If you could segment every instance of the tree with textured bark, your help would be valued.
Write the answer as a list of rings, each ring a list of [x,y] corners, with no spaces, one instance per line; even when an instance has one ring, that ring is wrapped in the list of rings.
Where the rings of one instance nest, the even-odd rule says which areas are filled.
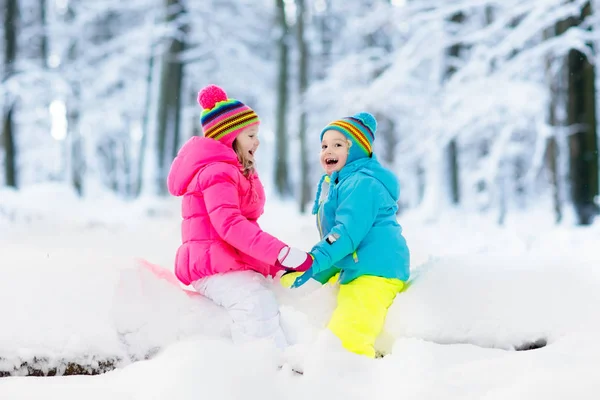
[[[321,79],[325,78],[327,69],[330,66],[331,62],[333,42],[333,34],[331,26],[332,19],[331,6],[331,0],[323,0],[321,13],[314,18],[314,19],[318,26],[317,30],[320,40],[320,45],[319,64],[316,73],[316,78]]]
[[[4,152],[4,168],[5,176],[4,178],[6,186],[17,187],[17,176],[16,153],[14,113],[16,101],[13,95],[6,94],[3,102],[2,119],[2,140]],[[14,67],[16,61],[17,47],[18,5],[18,0],[5,0],[4,25],[4,68],[2,81],[5,82],[12,77],[15,72]]]
[[[80,124],[81,112],[80,108],[81,92],[81,84],[78,79],[74,78],[70,80],[71,94],[67,103],[67,111],[68,131],[66,144],[66,160],[65,165],[67,179],[70,181],[78,195],[82,197],[84,190],[84,183],[86,168],[83,139],[80,130]],[[71,37],[67,55],[69,63],[75,63],[80,55],[81,48],[76,37]],[[75,9],[76,4],[71,2],[68,7],[66,18],[69,23],[74,22],[77,16]]]
[[[450,195],[450,200],[454,205],[458,205],[460,201],[460,194],[458,152],[457,138],[453,138],[446,147],[446,157],[448,162]],[[447,54],[446,55],[449,60],[444,75],[444,79],[449,79],[456,70],[455,64],[460,57],[461,50],[463,46],[459,43],[453,43],[447,50]],[[455,13],[450,20],[450,26],[460,24],[464,22],[465,18],[463,12]]]
[[[277,38],[278,58],[278,65],[276,118],[275,171],[275,186],[279,194],[283,196],[290,194],[290,187],[288,169],[288,148],[287,125],[288,100],[289,96],[288,90],[289,68],[289,45],[290,29],[286,17],[286,13],[284,0],[276,0],[277,12],[277,23],[279,30],[279,37]]]
[[[47,29],[47,0],[39,0],[39,20],[41,31],[38,39],[39,41],[39,50],[42,68],[47,68],[48,59],[49,51],[48,34]]]
[[[599,212],[595,197],[599,195],[598,178],[598,150],[596,104],[595,75],[594,65],[587,59],[586,55],[577,50],[571,50],[568,55],[568,94],[567,113],[568,123],[572,130],[569,137],[571,193],[579,224],[586,225],[591,224],[594,218]],[[582,9],[581,18],[573,18],[573,25],[579,25],[586,17],[591,15],[591,6],[589,2]]]
[[[158,107],[157,142],[159,182],[157,183],[160,194],[167,194],[165,183],[169,167],[178,150],[179,146],[181,111],[181,96],[183,76],[183,63],[180,57],[185,49],[185,36],[187,32],[187,27],[183,21],[186,11],[183,2],[179,0],[166,0],[166,22],[172,24],[172,35],[168,40],[162,61],[160,81],[159,102]]]
[[[158,170],[158,158],[152,160],[152,155],[156,154],[158,149],[150,146],[152,145],[149,139],[152,134],[150,128],[151,108],[156,102],[153,103],[154,95],[153,85],[155,77],[157,71],[155,49],[155,45],[151,44],[147,62],[146,80],[145,105],[143,110],[142,125],[142,136],[139,145],[139,153],[137,167],[137,179],[135,191],[136,196],[156,194],[152,191],[156,189],[153,184],[154,180],[153,171]]]
[[[310,57],[308,45],[305,38],[305,32],[306,4],[305,0],[296,0],[296,8],[297,12],[296,25],[296,35],[299,54],[298,60],[299,64],[298,68],[299,80],[300,106],[299,136],[300,148],[300,187],[299,206],[300,212],[304,213],[307,205],[311,199],[311,187],[309,182],[310,174],[306,136],[307,126],[307,106],[304,101],[309,79],[309,57]]]

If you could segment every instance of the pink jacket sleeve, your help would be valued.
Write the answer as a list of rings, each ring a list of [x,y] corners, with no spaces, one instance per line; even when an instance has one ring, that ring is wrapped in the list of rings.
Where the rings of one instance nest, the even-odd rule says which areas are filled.
[[[274,265],[280,250],[287,245],[261,229],[258,225],[251,222],[241,214],[237,181],[239,173],[235,166],[224,164],[215,164],[200,173],[198,177],[198,188],[202,191],[209,218],[213,226],[220,237],[239,251],[270,265]]]

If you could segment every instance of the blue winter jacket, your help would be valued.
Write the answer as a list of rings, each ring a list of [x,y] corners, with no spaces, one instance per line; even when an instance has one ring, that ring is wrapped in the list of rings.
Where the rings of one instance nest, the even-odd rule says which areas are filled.
[[[362,275],[370,275],[407,281],[410,274],[409,268],[410,254],[402,230],[396,219],[397,203],[399,196],[399,183],[394,174],[382,166],[374,155],[370,158],[362,158],[344,166],[341,170],[321,179],[313,212],[317,214],[317,224],[322,240],[314,246],[311,252],[314,257],[313,270],[314,278],[323,283],[340,270],[340,283],[347,283]]]

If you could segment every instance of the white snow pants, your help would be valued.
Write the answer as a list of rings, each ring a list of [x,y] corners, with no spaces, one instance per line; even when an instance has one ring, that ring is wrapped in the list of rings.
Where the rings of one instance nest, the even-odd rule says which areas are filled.
[[[234,271],[205,277],[193,282],[192,286],[201,294],[227,310],[232,319],[231,333],[234,343],[243,343],[258,339],[271,338],[279,348],[287,347],[287,341],[280,325],[279,306],[274,294],[268,287],[265,276],[253,271]]]

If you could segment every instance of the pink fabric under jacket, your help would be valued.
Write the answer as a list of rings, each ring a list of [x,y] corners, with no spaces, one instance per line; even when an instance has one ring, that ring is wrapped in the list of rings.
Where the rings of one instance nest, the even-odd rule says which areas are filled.
[[[183,196],[182,205],[182,243],[177,252],[175,263],[175,274],[181,282],[187,285],[200,278],[229,271],[254,270],[266,276],[275,274],[279,269],[273,265],[280,251],[286,244],[265,232],[258,225],[257,220],[263,212],[265,201],[264,189],[256,173],[246,178],[242,173],[242,167],[234,150],[230,147],[216,140],[202,137],[192,137],[181,149],[172,164],[167,181],[169,192],[175,196]]]

